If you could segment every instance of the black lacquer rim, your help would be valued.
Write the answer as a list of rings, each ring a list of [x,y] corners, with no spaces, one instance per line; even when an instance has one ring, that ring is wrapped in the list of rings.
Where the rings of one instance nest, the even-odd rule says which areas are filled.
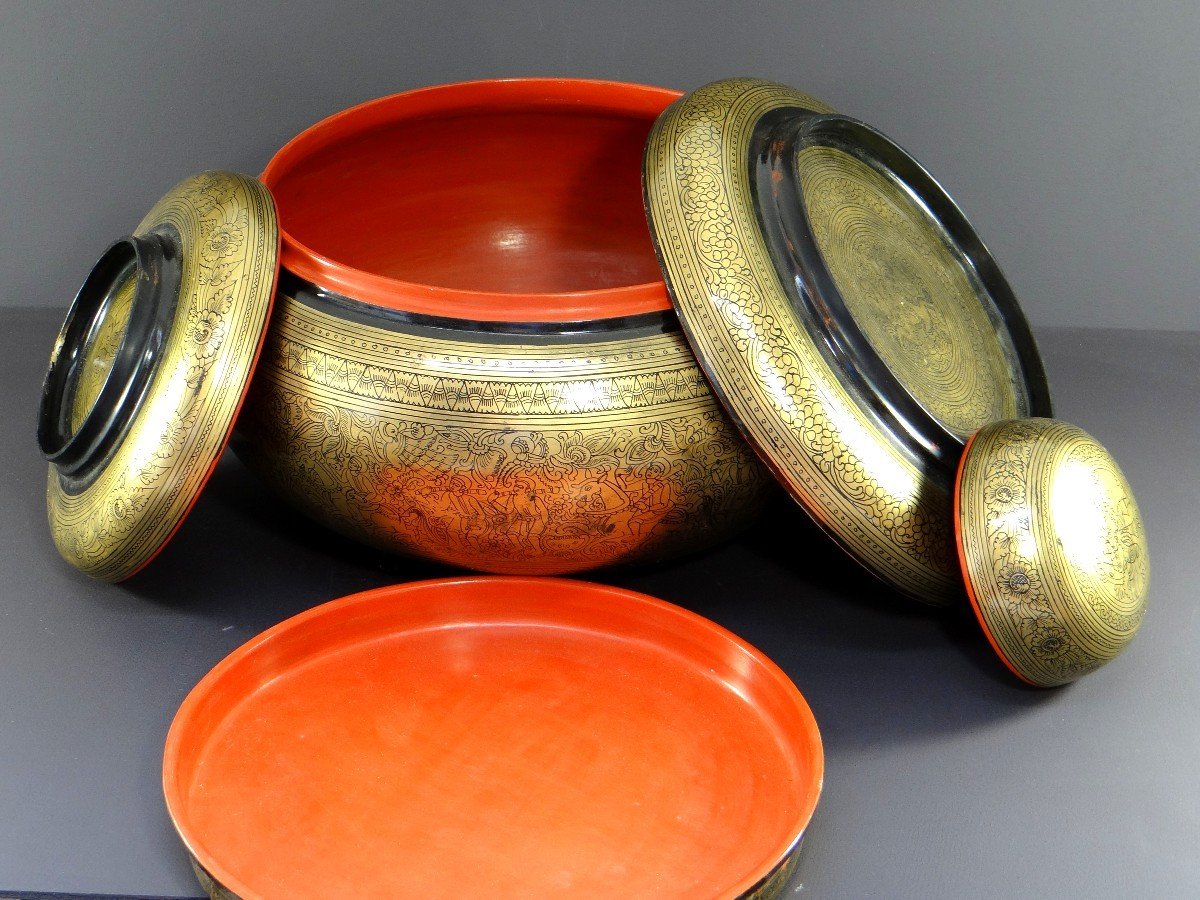
[[[334,315],[365,325],[396,331],[414,332],[444,339],[497,343],[546,344],[561,343],[566,339],[573,341],[602,341],[654,335],[679,330],[679,323],[673,311],[658,311],[629,316],[561,323],[488,321],[479,321],[409,312],[364,302],[329,290],[306,280],[285,269],[280,269],[279,292],[311,307],[322,308]]]
[[[1048,382],[1029,325],[996,261],[954,201],[928,171],[885,135],[857,120],[837,114],[822,114],[799,108],[786,108],[769,113],[757,124],[750,144],[749,162],[756,201],[754,207],[783,286],[806,329],[834,371],[881,426],[927,474],[948,487],[966,441],[950,431],[905,388],[872,346],[850,313],[816,243],[794,165],[795,153],[811,145],[833,146],[849,153],[883,174],[918,203],[942,231],[947,244],[972,281],[988,315],[1001,337],[1010,370],[1019,376],[1026,406],[1023,415],[1051,416]]]
[[[67,493],[78,493],[95,479],[124,437],[144,399],[174,317],[182,272],[180,239],[174,228],[166,224],[146,234],[122,237],[107,248],[88,275],[72,303],[56,341],[43,386],[38,418],[37,440],[44,457],[56,467]],[[70,414],[86,350],[110,310],[118,290],[131,276],[136,280],[129,320],[112,364],[92,405],[77,429],[71,429]]]

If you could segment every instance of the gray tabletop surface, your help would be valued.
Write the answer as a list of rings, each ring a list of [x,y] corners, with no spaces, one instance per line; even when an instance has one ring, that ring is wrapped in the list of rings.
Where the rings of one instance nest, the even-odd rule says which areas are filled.
[[[1114,452],[1136,492],[1148,532],[1153,573],[1150,606],[1141,634],[1123,657],[1072,687],[1047,691],[1024,688],[993,657],[965,602],[949,613],[934,613],[892,595],[846,559],[785,499],[742,538],[705,554],[655,567],[590,576],[653,594],[696,611],[735,631],[779,663],[805,694],[821,726],[827,757],[826,788],[788,895],[831,897],[1200,896],[1200,605],[1196,603],[1200,494],[1200,333],[1044,329],[1039,335],[1060,416],[1086,428]],[[231,455],[223,460],[188,522],[152,567],[122,586],[93,583],[58,559],[43,513],[45,468],[33,445],[34,415],[44,365],[61,310],[0,310],[0,804],[0,898],[34,894],[194,897],[200,893],[167,818],[160,792],[160,756],[167,725],[186,692],[220,658],[256,633],[309,606],[361,589],[447,573],[447,569],[366,551],[300,518],[275,501]]]

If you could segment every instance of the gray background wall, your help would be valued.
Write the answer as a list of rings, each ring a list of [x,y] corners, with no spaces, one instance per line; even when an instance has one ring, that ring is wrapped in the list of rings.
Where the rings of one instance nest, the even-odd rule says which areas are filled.
[[[226,2],[94,4],[0,0],[0,276],[0,305],[66,305],[92,261],[111,239],[128,231],[159,195],[184,176],[209,167],[259,172],[275,148],[310,123],[353,103],[423,84],[508,75],[570,75],[646,82],[687,89],[729,74],[757,74],[796,85],[883,129],[922,160],[955,196],[996,254],[1035,324],[1199,329],[1197,237],[1200,232],[1200,111],[1200,4],[1193,2],[954,2],[600,3],[477,3],[442,0],[425,4],[322,2],[263,4]]]

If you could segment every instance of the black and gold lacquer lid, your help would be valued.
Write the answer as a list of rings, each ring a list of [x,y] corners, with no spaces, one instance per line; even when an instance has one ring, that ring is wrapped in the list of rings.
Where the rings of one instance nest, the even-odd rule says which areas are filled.
[[[732,79],[705,86],[674,104],[657,122],[646,146],[644,184],[650,226],[671,296],[686,335],[722,404],[780,481],[823,529],[864,566],[900,591],[928,603],[945,604],[963,596],[953,544],[952,497],[955,469],[967,437],[990,421],[1051,413],[1044,372],[1026,321],[994,260],[952,200],[923,168],[883,134],[791,88],[758,79]]]
[[[67,561],[93,577],[116,582],[130,576],[151,560],[173,536],[205,484],[226,443],[261,347],[278,272],[279,230],[272,196],[260,182],[234,173],[207,172],[182,182],[165,195],[130,235],[109,246],[80,289],[55,342],[45,382],[38,423],[38,443],[50,463],[47,490],[48,517],[56,547]]]
[[[1112,660],[1134,638],[1144,616],[1149,582],[1149,565],[1144,528],[1130,486],[1110,453],[1081,428],[1056,420],[1039,418],[996,422],[981,428],[971,439],[960,463],[955,500],[957,547],[973,610],[998,656],[1020,679],[1045,688],[1070,682]]]

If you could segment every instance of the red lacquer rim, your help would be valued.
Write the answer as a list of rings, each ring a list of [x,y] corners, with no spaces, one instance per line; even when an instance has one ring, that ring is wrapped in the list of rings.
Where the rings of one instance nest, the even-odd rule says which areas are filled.
[[[330,617],[354,617],[356,607],[424,592],[445,593],[444,603],[453,610],[456,589],[493,588],[533,596],[561,592],[594,594],[617,606],[640,608],[639,621],[676,620],[705,642],[734,646],[750,658],[784,695],[798,717],[798,733],[793,735],[793,751],[803,755],[808,773],[805,784],[797,786],[797,794],[803,797],[790,830],[789,843],[779,845],[777,855],[732,887],[732,895],[740,896],[758,886],[795,852],[814,814],[823,786],[824,764],[823,747],[817,723],[808,704],[787,674],[763,653],[724,628],[698,614],[650,596],[614,587],[568,579],[515,576],[471,576],[420,581],[368,590],[319,605],[279,623],[240,646],[210,670],[188,694],[173,719],[165,742],[163,764],[163,787],[168,813],[176,830],[194,859],[225,888],[244,898],[259,894],[204,849],[201,836],[190,832],[187,816],[187,780],[180,777],[180,758],[189,739],[195,738],[204,704],[223,689],[223,679],[251,658],[315,620]]]
[[[362,302],[413,313],[480,321],[531,322],[569,322],[621,317],[672,310],[663,280],[614,288],[556,293],[513,293],[464,290],[412,282],[373,274],[331,259],[295,239],[282,225],[282,267],[318,286]],[[613,81],[557,78],[517,78],[463,82],[422,88],[368,101],[328,117],[301,132],[276,153],[259,177],[271,189],[298,160],[336,141],[389,122],[443,112],[501,104],[588,106],[604,111],[657,116],[683,94],[677,90]]]

